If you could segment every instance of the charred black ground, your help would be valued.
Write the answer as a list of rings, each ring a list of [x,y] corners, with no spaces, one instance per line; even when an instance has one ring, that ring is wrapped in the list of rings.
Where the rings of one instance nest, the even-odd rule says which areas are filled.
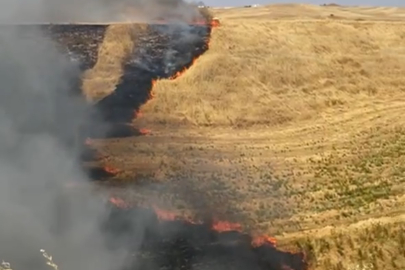
[[[304,254],[279,251],[270,243],[255,247],[251,246],[252,237],[237,231],[218,232],[212,229],[210,223],[196,224],[181,220],[161,221],[153,211],[145,208],[121,209],[111,205],[110,214],[103,228],[106,232],[107,238],[107,243],[121,243],[117,245],[110,245],[111,250],[124,247],[130,250],[126,270],[149,269],[147,270],[168,269],[203,270],[207,269],[262,270],[307,270]],[[121,240],[119,241],[108,241],[108,239]]]
[[[112,250],[125,249],[129,252],[124,270],[175,270],[179,269],[190,270],[216,269],[289,270],[307,270],[303,255],[280,251],[270,244],[265,244],[259,247],[252,247],[250,236],[236,231],[219,233],[212,229],[210,223],[195,224],[180,220],[160,221],[153,210],[140,208],[123,209],[109,204],[106,211],[106,217],[101,226],[105,236],[106,245]],[[88,105],[89,112],[95,112],[96,118],[75,121],[69,134],[60,134],[61,141],[73,147],[74,154],[80,155],[80,161],[95,161],[97,154],[87,149],[85,153],[77,150],[82,148],[86,138],[103,138],[133,136],[137,134],[129,124],[133,119],[135,111],[148,100],[153,81],[160,78],[167,78],[189,66],[193,60],[208,49],[208,39],[212,28],[208,24],[204,26],[196,25],[190,26],[150,25],[146,34],[140,37],[133,56],[126,60],[123,77],[114,92],[97,103]],[[105,33],[106,25],[45,25],[41,27],[51,39],[57,41],[61,50],[73,61],[77,61],[82,71],[92,67],[97,59],[97,52]],[[98,168],[88,169],[89,178],[108,178],[110,173]],[[73,108],[61,104],[61,111],[52,123],[65,123],[63,118],[70,114],[65,111]],[[80,93],[80,75],[72,76],[72,89],[74,94]],[[71,195],[62,188],[60,199],[56,204],[60,204],[59,216],[67,206],[63,197]],[[67,223],[59,222],[66,217],[62,217],[55,222],[55,234],[63,234]],[[183,38],[186,30],[188,35],[194,38]],[[23,26],[28,32],[31,26]]]
[[[132,57],[126,61],[124,68],[124,74],[114,92],[100,101],[96,105],[97,111],[102,113],[102,118],[109,126],[107,134],[103,132],[98,132],[97,128],[92,127],[90,131],[89,137],[98,138],[101,136],[108,137],[123,137],[143,134],[129,126],[134,117],[134,112],[149,99],[153,81],[162,78],[168,78],[180,71],[190,66],[193,60],[205,52],[208,48],[208,41],[211,30],[209,26],[201,25],[161,25],[148,25],[148,31],[137,34],[137,43]]]
[[[81,74],[74,74],[71,79],[72,95],[75,95],[79,102],[85,103],[88,111],[85,115],[90,117],[67,122],[75,124],[70,128],[59,129],[57,124],[55,130],[64,130],[63,134],[56,135],[82,162],[90,162],[83,167],[88,174],[90,179],[105,180],[114,175],[99,166],[95,166],[91,161],[96,161],[97,153],[85,145],[86,138],[93,138],[101,139],[110,138],[118,138],[143,135],[142,127],[133,128],[132,121],[138,108],[149,99],[153,81],[162,78],[168,78],[190,66],[194,59],[198,57],[208,49],[208,41],[211,31],[211,24],[196,24],[192,25],[180,24],[152,24],[146,26],[145,31],[140,31],[135,27],[133,31],[134,45],[133,52],[123,63],[123,73],[119,82],[112,93],[94,104],[85,101],[81,88]],[[109,25],[90,25],[82,24],[78,25],[70,24],[58,25],[45,24],[41,25],[20,25],[16,27],[27,36],[39,28],[45,37],[54,41],[60,52],[77,65],[82,73],[87,70],[93,68],[97,61],[99,49],[104,39],[106,31]],[[72,107],[68,104],[60,103],[58,113],[52,122],[64,125]],[[0,29],[5,29],[16,26],[9,25],[1,25]]]
[[[153,210],[145,208],[122,209],[110,204],[108,216],[102,226],[106,236],[106,244],[112,249],[125,249],[129,251],[125,270],[152,270],[163,269],[172,270],[176,269],[193,270],[215,269],[288,270],[307,270],[307,266],[303,253],[296,254],[280,251],[271,244],[267,244],[257,247],[252,246],[252,237],[237,231],[217,232],[211,228],[212,223],[194,224],[183,220],[160,221]],[[108,134],[102,126],[100,133],[97,126],[87,126],[87,137],[98,138],[124,137],[137,135],[137,131],[128,124],[133,120],[135,111],[150,98],[153,81],[162,78],[168,78],[190,66],[194,59],[198,57],[208,49],[208,41],[212,30],[210,25],[199,25],[174,27],[169,25],[150,25],[149,30],[142,35],[138,35],[138,41],[132,57],[126,61],[123,76],[113,93],[95,104],[96,112],[101,112],[103,122],[107,124]],[[91,179],[105,179],[114,174],[98,168],[94,168],[89,171]]]
[[[125,60],[123,75],[112,93],[96,103],[89,105],[94,116],[87,122],[81,124],[82,129],[78,134],[77,142],[82,142],[87,138],[103,139],[108,138],[118,138],[143,135],[142,127],[135,128],[132,124],[134,118],[141,105],[150,99],[154,81],[164,78],[169,78],[190,66],[194,60],[204,53],[208,48],[208,44],[211,28],[210,24],[202,25],[160,24],[148,25],[146,31],[136,31],[134,46],[132,56]],[[114,175],[100,167],[84,166],[91,179],[100,180],[107,180]],[[84,152],[81,153],[81,157],[89,157],[91,149],[85,147]],[[88,57],[88,67],[95,63],[92,57]]]
[[[153,81],[162,78],[168,78],[190,66],[193,60],[205,52],[208,48],[208,41],[212,27],[208,24],[203,25],[199,24],[190,25],[180,24],[150,24],[145,31],[137,31],[134,35],[136,39],[132,55],[123,63],[124,70],[119,83],[111,94],[94,104],[88,104],[88,109],[94,116],[90,119],[76,122],[80,127],[80,131],[75,130],[75,135],[64,136],[69,146],[82,141],[86,138],[113,138],[142,135],[143,133],[132,127],[131,123],[134,118],[136,110],[149,99]],[[59,50],[71,61],[78,65],[81,72],[93,68],[97,60],[99,47],[103,41],[108,25],[67,24],[61,25],[43,24],[41,25],[0,25],[0,30],[18,29],[20,33],[28,38],[34,32],[40,29],[46,37],[54,41]],[[81,89],[81,74],[72,74],[71,83],[72,94],[77,95],[77,99],[81,99],[85,102]],[[69,115],[65,105],[59,104],[63,115]],[[59,118],[55,117],[55,121],[65,122],[63,117]]]

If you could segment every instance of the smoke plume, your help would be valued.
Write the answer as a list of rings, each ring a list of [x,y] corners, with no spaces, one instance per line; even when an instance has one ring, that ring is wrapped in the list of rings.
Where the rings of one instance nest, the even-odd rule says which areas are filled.
[[[193,6],[181,0],[71,0],[67,1],[61,0],[33,0],[29,1],[19,0],[2,0],[0,3],[0,22],[15,23],[51,23],[98,22],[120,22],[125,21],[138,22],[142,21],[147,22],[158,20],[189,22],[196,18],[200,17],[198,10]]]
[[[1,25],[0,30],[0,208],[0,258],[11,262],[16,269],[41,268],[36,264],[41,257],[40,249],[44,249],[53,255],[56,261],[71,269],[107,270],[112,269],[111,262],[117,263],[119,254],[114,254],[105,248],[102,235],[98,228],[104,212],[104,207],[99,198],[92,194],[90,187],[86,185],[86,177],[76,162],[75,133],[78,129],[78,125],[88,117],[87,108],[82,100],[73,94],[73,89],[78,86],[79,74],[78,66],[57,51],[55,44],[38,30],[23,30],[17,26],[9,26]],[[80,192],[76,193],[66,188],[67,183],[81,182]]]
[[[39,29],[22,27],[17,24],[93,22],[102,23],[124,21],[145,21],[164,20],[178,23],[175,29],[181,32],[180,39],[192,38],[187,23],[202,16],[197,9],[180,0],[34,0],[30,1],[16,0],[2,0],[0,4],[0,218],[0,260],[10,261],[14,269],[40,268],[45,266],[39,249],[44,249],[54,256],[55,261],[67,269],[105,270],[118,269],[126,256],[125,251],[112,251],[104,245],[105,236],[99,228],[101,222],[105,217],[105,208],[99,197],[93,193],[86,176],[77,162],[77,156],[80,151],[76,138],[80,126],[90,118],[94,120],[94,112],[90,112],[84,100],[75,94],[80,86],[80,70],[77,62],[72,61],[58,51],[56,44]],[[74,181],[81,184],[77,192],[65,187]],[[142,230],[137,235],[142,238]],[[167,62],[173,61],[169,56]]]

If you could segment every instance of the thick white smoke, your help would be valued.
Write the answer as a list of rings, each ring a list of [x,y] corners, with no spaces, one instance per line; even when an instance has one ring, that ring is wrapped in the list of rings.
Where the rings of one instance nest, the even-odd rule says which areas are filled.
[[[0,3],[0,22],[15,23],[31,23],[35,22],[48,23],[53,23],[102,22],[142,21],[147,22],[161,19],[178,21],[183,22],[190,22],[195,18],[200,16],[197,9],[182,0],[32,0],[28,1],[20,0],[2,0]]]
[[[180,0],[43,0],[1,0],[0,5],[0,260],[11,261],[15,270],[38,269],[44,265],[39,249],[44,249],[53,255],[55,260],[67,269],[106,270],[119,269],[126,252],[111,251],[105,247],[103,234],[98,228],[105,214],[105,209],[99,198],[93,194],[90,186],[76,159],[77,152],[72,150],[71,139],[75,137],[79,124],[90,116],[85,102],[71,93],[78,84],[80,71],[78,66],[57,50],[53,41],[34,26],[15,26],[15,24],[28,23],[91,22],[129,21],[165,19],[182,22],[176,28],[184,28],[182,38],[191,36],[184,23],[200,16],[197,9]],[[64,187],[71,182],[80,182],[81,186],[76,193]]]
[[[85,104],[81,100],[71,94],[79,75],[78,67],[57,51],[55,44],[37,29],[29,29],[0,25],[0,215],[0,258],[12,262],[15,269],[40,268],[34,263],[41,258],[40,249],[43,248],[55,256],[55,260],[71,269],[105,270],[116,269],[122,257],[109,251],[105,247],[102,234],[98,228],[105,209],[99,198],[92,194],[90,187],[86,185],[86,178],[78,165],[74,153],[69,144],[69,139],[77,131],[78,119],[82,120],[88,117]],[[79,194],[67,189],[66,183],[81,182]]]

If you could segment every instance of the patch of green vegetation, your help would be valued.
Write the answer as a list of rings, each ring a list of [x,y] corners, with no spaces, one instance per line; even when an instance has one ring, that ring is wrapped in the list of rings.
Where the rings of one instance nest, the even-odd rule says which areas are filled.
[[[391,129],[385,133],[389,136],[377,136],[376,133],[383,132],[379,129],[373,129],[369,131],[367,136],[350,149],[349,153],[340,151],[336,149],[329,154],[318,160],[309,160],[313,165],[313,176],[316,182],[325,183],[329,183],[323,187],[325,200],[320,202],[322,206],[321,211],[332,209],[340,209],[345,207],[358,209],[363,208],[382,199],[387,199],[391,196],[397,195],[400,191],[394,188],[405,181],[402,173],[405,172],[405,129],[401,127]],[[313,187],[311,191],[317,191],[317,187]]]

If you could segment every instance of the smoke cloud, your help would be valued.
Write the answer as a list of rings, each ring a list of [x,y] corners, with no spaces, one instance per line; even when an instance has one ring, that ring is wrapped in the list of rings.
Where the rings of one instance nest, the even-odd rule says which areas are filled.
[[[200,14],[196,8],[187,3],[182,0],[71,0],[67,1],[61,0],[33,0],[29,1],[19,0],[2,0],[0,3],[0,22],[13,23],[52,23],[95,22],[99,23],[104,22],[140,21],[147,22],[161,20],[184,22],[189,22],[196,18],[200,18]]]
[[[105,247],[102,233],[98,229],[105,212],[104,205],[98,197],[92,193],[85,176],[76,160],[77,151],[73,151],[75,133],[78,129],[78,125],[89,116],[84,101],[73,94],[73,89],[79,85],[79,67],[57,51],[55,44],[41,33],[39,29],[23,29],[16,26],[8,26],[0,25],[0,212],[0,259],[10,261],[15,269],[41,269],[39,265],[46,266],[39,250],[44,249],[54,256],[56,262],[63,264],[68,269],[108,270],[113,268],[111,264],[121,261],[121,255],[110,251]],[[66,184],[79,181],[81,185],[77,193],[66,189]]]
[[[55,43],[36,26],[22,27],[16,24],[60,23],[73,22],[100,23],[127,21],[141,21],[148,22],[161,19],[179,23],[174,29],[181,32],[180,39],[194,39],[186,23],[201,17],[196,8],[180,0],[33,0],[29,1],[17,0],[1,0],[0,5],[0,220],[0,260],[10,261],[14,269],[40,269],[46,266],[39,250],[44,249],[54,257],[55,261],[67,269],[103,270],[118,269],[123,265],[126,251],[108,249],[105,244],[105,234],[100,230],[100,225],[107,212],[101,198],[94,194],[86,176],[77,161],[77,156],[80,151],[75,141],[81,123],[96,119],[84,100],[75,94],[80,86],[80,77],[81,71],[78,64],[59,52]],[[81,187],[76,191],[65,187],[72,182],[79,182]],[[142,239],[142,230],[136,234]],[[167,62],[174,61],[168,56]]]

